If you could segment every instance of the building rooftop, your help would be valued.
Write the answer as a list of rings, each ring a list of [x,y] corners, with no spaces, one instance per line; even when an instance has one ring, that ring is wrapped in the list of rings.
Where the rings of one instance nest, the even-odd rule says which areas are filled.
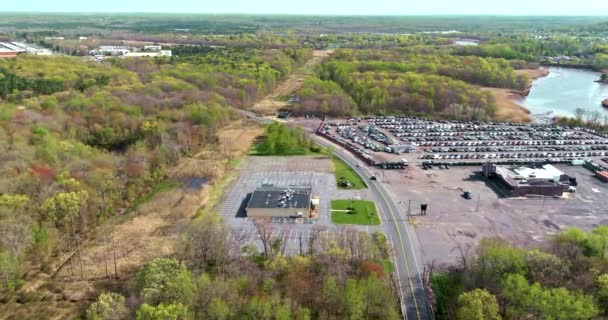
[[[266,186],[257,189],[253,192],[246,208],[300,208],[304,209],[309,208],[310,204],[311,191],[311,187],[282,187]]]
[[[525,179],[533,178],[542,179],[546,179],[548,180],[557,178],[559,181],[559,177],[564,174],[563,172],[553,166],[553,165],[548,164],[540,168],[519,167],[512,170],[517,174]]]
[[[510,169],[505,167],[496,167],[496,173],[500,175],[506,181],[513,186],[522,185],[551,185],[560,183],[561,178],[564,174],[563,172],[551,165],[547,164],[540,168],[519,167]]]

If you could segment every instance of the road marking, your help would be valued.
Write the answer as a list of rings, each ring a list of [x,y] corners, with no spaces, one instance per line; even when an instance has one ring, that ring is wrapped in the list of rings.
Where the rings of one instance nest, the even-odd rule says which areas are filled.
[[[406,267],[408,271],[408,275],[412,275],[410,270],[408,261],[405,252],[405,248],[403,244],[403,241],[401,233],[398,227],[395,227],[399,238],[399,242],[402,250]],[[422,319],[420,317],[419,308],[417,302],[416,296],[415,296],[413,288],[413,284],[410,276],[408,276],[408,281],[410,286],[410,290],[412,294],[412,298],[413,298],[417,316],[418,319]],[[394,213],[384,194],[380,189],[376,187],[379,193],[382,197],[384,201],[390,212],[395,224],[399,223],[398,222]],[[412,252],[414,255],[413,251]]]

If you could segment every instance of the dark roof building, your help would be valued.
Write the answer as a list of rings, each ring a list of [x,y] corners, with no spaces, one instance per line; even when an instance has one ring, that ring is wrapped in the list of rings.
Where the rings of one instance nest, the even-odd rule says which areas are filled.
[[[286,187],[264,186],[257,189],[252,193],[246,209],[247,215],[249,217],[308,217],[310,214],[311,200],[311,187]]]

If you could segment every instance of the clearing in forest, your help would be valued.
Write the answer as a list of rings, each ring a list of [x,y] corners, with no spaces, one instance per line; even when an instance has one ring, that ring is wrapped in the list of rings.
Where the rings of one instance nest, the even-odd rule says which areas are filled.
[[[291,75],[283,83],[278,86],[268,95],[254,105],[251,110],[258,113],[266,115],[273,115],[280,109],[288,105],[288,101],[283,98],[288,96],[297,91],[301,88],[305,79],[314,74],[314,68],[328,58],[334,51],[332,50],[315,50],[313,53],[313,57]]]

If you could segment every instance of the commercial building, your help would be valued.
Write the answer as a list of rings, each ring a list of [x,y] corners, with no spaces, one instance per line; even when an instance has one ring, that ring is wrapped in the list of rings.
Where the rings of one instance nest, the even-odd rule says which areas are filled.
[[[318,200],[312,202],[311,195],[311,187],[286,187],[262,186],[253,192],[247,204],[246,211],[248,217],[257,218],[289,217],[300,218],[306,218],[311,217],[311,212],[315,211],[318,204]]]
[[[514,197],[518,197],[530,195],[555,196],[560,196],[569,190],[570,184],[570,177],[555,167],[548,164],[541,167],[543,168],[515,167],[510,167],[498,166],[490,162],[483,164],[483,175],[487,178],[495,178],[509,189],[510,196]]]

